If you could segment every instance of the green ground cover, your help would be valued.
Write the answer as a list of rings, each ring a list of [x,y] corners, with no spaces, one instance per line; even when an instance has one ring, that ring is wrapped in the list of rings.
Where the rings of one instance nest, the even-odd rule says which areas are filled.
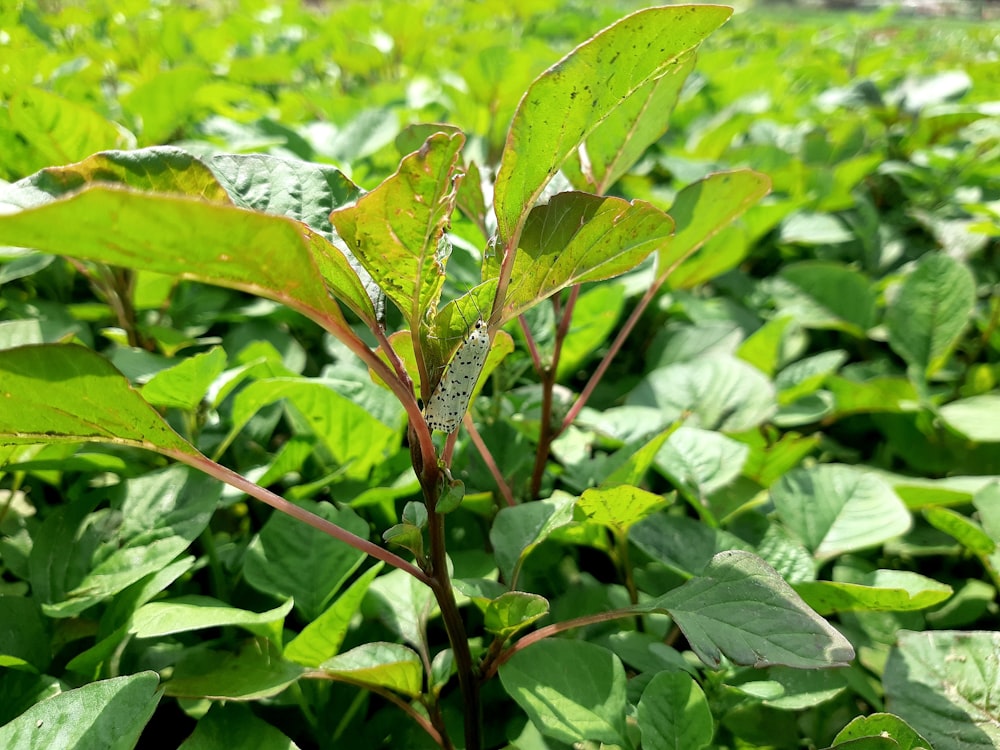
[[[1000,748],[1000,549],[1000,26],[877,15],[821,14],[677,6],[630,15],[638,3],[524,2],[7,3],[0,10],[0,661],[0,747],[346,748]],[[420,404],[458,415],[474,385],[468,416],[454,434],[428,431]],[[483,363],[463,343],[479,319],[493,346]]]

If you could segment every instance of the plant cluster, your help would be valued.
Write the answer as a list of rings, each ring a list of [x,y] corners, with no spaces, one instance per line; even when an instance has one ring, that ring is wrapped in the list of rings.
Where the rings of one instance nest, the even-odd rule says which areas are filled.
[[[992,32],[985,27],[896,23],[891,15],[791,24],[703,4],[644,9],[551,3],[342,3],[328,8],[255,0],[182,8],[138,1],[49,7],[22,2],[0,12],[4,48],[0,146],[0,408],[0,747],[130,748],[158,737],[186,750],[239,747],[692,748],[1000,748],[998,592],[1000,585],[1000,265],[1000,91]]]

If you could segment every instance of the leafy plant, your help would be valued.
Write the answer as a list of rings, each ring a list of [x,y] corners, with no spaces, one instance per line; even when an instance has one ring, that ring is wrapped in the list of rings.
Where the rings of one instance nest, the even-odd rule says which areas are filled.
[[[396,109],[356,117],[317,155],[315,131],[260,120],[242,135],[281,134],[279,154],[224,153],[197,145],[92,152],[110,145],[159,142],[178,129],[202,137],[237,127],[202,111],[245,95],[249,106],[290,76],[318,86],[320,57],[288,27],[261,27],[234,49],[225,83],[196,66],[174,68],[137,85],[120,103],[138,137],[112,123],[61,133],[59,97],[28,84],[16,92],[0,135],[13,144],[9,175],[74,156],[5,187],[0,242],[17,248],[2,267],[7,320],[0,365],[0,442],[4,447],[0,690],[3,746],[132,746],[165,724],[182,722],[185,747],[260,746],[554,747],[587,742],[627,747],[854,746],[990,747],[997,737],[988,687],[996,667],[996,633],[952,630],[995,619],[997,516],[995,393],[997,300],[990,298],[990,181],[973,168],[955,184],[981,192],[947,208],[954,232],[933,234],[932,200],[874,238],[862,231],[892,188],[926,164],[946,131],[993,149],[984,104],[950,112],[937,131],[907,114],[929,97],[871,100],[902,169],[862,150],[848,121],[752,123],[738,102],[711,114],[693,92],[734,86],[729,77],[692,78],[696,50],[730,15],[718,5],[639,10],[604,29],[532,81],[515,109],[492,47],[465,73],[471,104],[512,117],[506,136],[443,124],[398,125]],[[394,79],[412,62],[442,53],[412,31],[417,5],[384,22],[393,55],[374,52],[384,37],[338,39],[341,95],[399,98]],[[422,411],[444,378],[459,378],[454,355],[480,319],[491,344],[460,431],[434,436]],[[910,570],[945,549],[957,559],[947,573]],[[666,201],[657,192],[672,173],[695,172],[701,172]],[[986,241],[960,240],[965,257],[933,248],[978,226]],[[686,139],[683,156],[665,124],[677,101]],[[350,154],[355,170],[303,158]],[[377,145],[378,120],[391,114],[397,132]],[[892,255],[892,238],[921,231],[908,250]],[[295,18],[323,35],[340,34],[307,14]],[[217,33],[188,15],[195,40]],[[370,192],[358,186],[365,176],[387,173]],[[205,91],[181,105],[174,91]],[[281,512],[263,515],[247,495]]]

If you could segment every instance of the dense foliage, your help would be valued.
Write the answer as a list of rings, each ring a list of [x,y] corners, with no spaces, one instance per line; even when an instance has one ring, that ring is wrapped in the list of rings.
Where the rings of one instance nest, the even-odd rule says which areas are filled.
[[[735,14],[720,6],[672,6],[625,16],[639,5],[528,0],[307,3],[248,0],[180,5],[130,2],[8,3],[0,8],[0,550],[0,747],[235,748],[469,747],[1000,748],[1000,480],[1000,28],[879,16]],[[457,433],[430,432],[420,406],[432,401],[437,425],[455,407],[441,383],[476,391]]]

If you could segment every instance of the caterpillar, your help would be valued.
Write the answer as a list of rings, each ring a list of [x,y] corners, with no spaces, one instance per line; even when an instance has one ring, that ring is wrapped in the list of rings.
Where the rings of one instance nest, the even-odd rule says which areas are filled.
[[[430,429],[452,433],[457,429],[468,408],[473,391],[484,365],[490,349],[490,342],[486,323],[481,317],[475,324],[450,361],[424,409],[424,416]]]

